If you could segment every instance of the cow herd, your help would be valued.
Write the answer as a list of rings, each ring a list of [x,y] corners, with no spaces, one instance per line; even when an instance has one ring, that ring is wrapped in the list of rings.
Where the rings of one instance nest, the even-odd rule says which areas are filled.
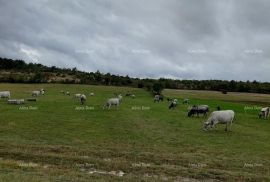
[[[104,109],[108,109],[108,110],[112,107],[110,106],[115,106],[117,110],[122,100],[122,94],[118,94],[114,93],[115,97],[107,99],[107,100],[104,105],[103,108]],[[74,98],[80,100],[81,105],[84,105],[87,99],[86,94],[84,94],[76,93],[75,95],[74,93]],[[61,90],[60,93],[64,94],[65,95],[70,95],[70,92]],[[135,95],[133,94],[126,94],[126,98],[127,97],[135,98]],[[92,92],[88,94],[90,95],[88,96],[94,96],[96,95]]]
[[[225,132],[226,131],[228,131],[228,125],[230,126],[230,130],[233,121],[235,117],[235,112],[232,110],[221,110],[221,106],[217,106],[216,111],[213,111],[210,115],[206,122],[204,122],[203,128],[204,130],[208,130],[210,128],[215,128],[216,124],[226,124]],[[206,117],[210,111],[210,109],[208,105],[194,105],[190,107],[189,107],[187,115],[189,117],[197,116],[198,118],[201,114],[205,117]],[[269,107],[263,107],[259,112],[259,118],[263,118],[266,119],[270,116],[270,111]],[[179,100],[175,98],[167,98],[167,101],[170,102],[169,107],[169,109],[176,108],[179,102]],[[158,94],[154,96],[154,103],[158,102],[163,101],[163,96]],[[183,99],[183,104],[189,104],[190,100],[186,98],[187,99]]]
[[[216,124],[226,124],[225,132],[228,130],[228,124],[231,127],[233,121],[235,117],[235,112],[232,110],[221,110],[219,105],[216,110],[211,113],[206,122],[205,121],[202,129],[207,130],[211,128],[215,128]],[[189,107],[187,115],[189,117],[198,116],[202,115],[206,117],[210,111],[209,105],[194,105]],[[102,109],[109,109],[113,106],[115,106],[117,110],[122,101],[122,94],[114,93],[115,97],[107,99]],[[25,103],[24,99],[11,99],[11,91],[0,91],[0,98],[6,98],[8,104],[15,104],[17,105]],[[36,97],[45,95],[45,89],[38,89],[40,90],[35,90],[30,93],[33,98],[25,99],[28,101],[36,101]],[[270,115],[270,111],[269,107],[265,107],[260,110],[258,114],[259,118],[267,119]],[[175,109],[179,103],[179,100],[176,98],[166,98],[169,103],[169,109]],[[79,100],[82,105],[84,105],[87,99],[86,94],[76,93],[78,94],[74,94],[74,98]],[[164,96],[158,94],[154,96],[154,103],[158,103],[164,101]],[[127,97],[135,98],[135,94],[128,93],[124,95]],[[70,92],[61,90],[60,92],[64,95],[70,96]],[[182,104],[189,104],[191,100],[187,99],[183,99]],[[92,91],[89,95],[92,97],[96,95]]]
[[[25,99],[11,99],[11,92],[9,91],[0,91],[0,98],[4,98],[7,99],[7,103],[9,104],[13,104],[18,105],[25,104]],[[39,97],[37,96],[43,95],[45,94],[45,90],[43,89],[39,89],[41,90],[35,90],[31,92],[31,96],[34,97]],[[26,101],[37,101],[36,98],[27,98]]]

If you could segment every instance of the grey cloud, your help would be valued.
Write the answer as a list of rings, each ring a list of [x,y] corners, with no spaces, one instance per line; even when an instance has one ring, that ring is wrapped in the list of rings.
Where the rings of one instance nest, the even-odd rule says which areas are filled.
[[[253,80],[269,81],[270,74],[269,70],[270,24],[268,20],[270,4],[267,0],[230,0],[226,1],[218,0],[159,0],[137,1],[119,0],[115,1],[105,0],[96,0],[90,1],[76,0],[64,1],[42,0],[32,1],[16,0],[8,1],[0,0],[0,56],[31,61],[35,59],[44,64],[65,67],[74,67],[86,71],[95,71],[110,72],[115,74],[128,75],[136,77],[165,77],[185,79],[220,79]]]

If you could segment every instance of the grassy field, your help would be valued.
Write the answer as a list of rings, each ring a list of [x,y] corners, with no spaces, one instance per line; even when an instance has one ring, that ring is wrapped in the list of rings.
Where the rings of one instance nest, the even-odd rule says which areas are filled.
[[[160,103],[153,103],[153,98],[149,93],[141,89],[82,85],[40,84],[0,84],[0,90],[10,90],[13,98],[30,98],[30,91],[42,88],[46,90],[45,96],[38,97],[38,102],[29,102],[23,106],[13,105],[8,105],[4,99],[0,99],[0,181],[167,181],[202,181],[270,181],[270,120],[259,120],[257,115],[258,111],[256,106],[270,105],[270,96],[261,94],[249,94],[229,93],[225,95],[218,92],[175,90],[165,90],[164,95],[169,97],[190,98],[192,104],[208,104],[213,111],[218,104],[223,109],[233,109],[236,113],[236,119],[230,132],[224,132],[225,126],[220,125],[217,129],[210,131],[202,131],[202,123],[206,118],[187,118],[187,105],[180,104],[175,110],[169,110],[167,101]],[[107,98],[113,97],[114,92],[126,94],[129,90],[136,95],[135,99],[124,97],[120,109],[102,110],[103,105]],[[81,107],[79,101],[70,96],[66,96],[60,93],[61,90],[69,91],[73,94],[95,92],[94,98],[89,96],[85,106]]]

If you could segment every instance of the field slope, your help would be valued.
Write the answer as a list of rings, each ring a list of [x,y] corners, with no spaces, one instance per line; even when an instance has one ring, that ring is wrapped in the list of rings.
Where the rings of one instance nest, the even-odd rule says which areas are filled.
[[[106,181],[110,180],[119,181],[155,181],[176,180],[199,181],[203,179],[211,181],[270,181],[270,173],[269,169],[270,163],[270,120],[258,120],[256,106],[270,105],[270,96],[261,94],[248,94],[230,93],[226,95],[216,92],[176,90],[165,90],[164,93],[166,97],[190,98],[192,104],[208,104],[213,111],[218,104],[223,109],[233,109],[236,113],[236,119],[230,132],[224,132],[224,126],[220,126],[215,130],[206,132],[202,131],[202,123],[206,118],[187,118],[187,105],[180,104],[175,110],[169,110],[167,101],[160,103],[153,103],[152,95],[141,89],[122,87],[111,87],[84,85],[45,84],[0,84],[0,90],[10,90],[13,98],[30,98],[30,91],[42,88],[46,89],[46,94],[38,98],[38,102],[29,102],[23,106],[8,105],[4,99],[0,99],[0,181]],[[103,110],[102,107],[107,98],[113,97],[113,93],[120,93],[124,94],[128,92],[136,94],[135,100],[125,96],[119,109]],[[88,99],[85,106],[81,107],[79,101],[71,97],[76,93],[87,93]],[[71,96],[61,95],[60,90],[71,91]],[[94,98],[89,96],[89,92],[95,92]]]

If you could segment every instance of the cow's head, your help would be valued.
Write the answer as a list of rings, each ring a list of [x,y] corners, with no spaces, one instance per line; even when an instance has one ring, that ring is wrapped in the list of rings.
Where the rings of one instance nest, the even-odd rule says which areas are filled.
[[[195,112],[191,109],[188,113],[188,117],[191,117],[194,113]]]
[[[211,126],[211,122],[207,121],[205,123],[204,121],[203,129],[206,130],[210,127],[208,126]]]
[[[259,115],[258,113],[260,119],[261,118],[265,115],[265,112],[264,111],[260,111]]]

